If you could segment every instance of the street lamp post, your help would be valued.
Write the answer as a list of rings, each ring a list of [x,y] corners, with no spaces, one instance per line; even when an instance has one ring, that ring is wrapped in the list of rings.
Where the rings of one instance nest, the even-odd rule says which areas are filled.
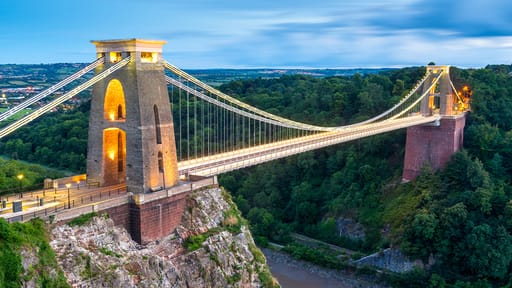
[[[24,175],[23,174],[19,174],[18,173],[17,178],[19,181],[20,199],[21,198],[23,198],[22,185],[22,180],[24,177]]]
[[[70,191],[71,183],[67,183],[66,185],[67,189],[68,203],[68,209],[72,208],[71,207],[70,202]]]

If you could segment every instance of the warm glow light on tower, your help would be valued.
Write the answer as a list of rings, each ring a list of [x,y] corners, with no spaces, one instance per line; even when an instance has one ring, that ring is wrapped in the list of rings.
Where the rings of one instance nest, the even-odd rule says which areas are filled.
[[[104,105],[104,116],[106,120],[113,121],[123,121],[126,117],[126,108],[124,92],[123,87],[121,83],[118,79],[112,79],[109,83],[105,94]]]

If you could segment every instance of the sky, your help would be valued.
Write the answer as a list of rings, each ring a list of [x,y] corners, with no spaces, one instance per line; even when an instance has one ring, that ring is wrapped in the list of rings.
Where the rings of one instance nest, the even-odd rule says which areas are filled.
[[[163,55],[166,60],[183,69],[214,68],[353,68],[422,66],[432,61],[439,65],[452,65],[460,67],[482,67],[488,64],[512,64],[512,7],[507,0],[262,0],[31,0],[0,0],[0,63],[28,64],[74,62],[93,62],[96,50],[90,40],[100,40],[133,38],[163,40],[168,42],[164,47]]]

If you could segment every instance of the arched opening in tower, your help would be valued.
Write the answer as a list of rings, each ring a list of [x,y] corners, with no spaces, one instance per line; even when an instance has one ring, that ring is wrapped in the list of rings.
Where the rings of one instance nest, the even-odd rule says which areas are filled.
[[[112,79],[107,86],[104,101],[104,119],[111,121],[124,121],[126,117],[126,109],[124,92],[123,87],[120,81],[116,79]]]
[[[432,114],[438,114],[439,112],[441,102],[440,100],[439,85],[434,85],[431,89],[429,94],[429,107]],[[432,82],[436,81],[433,78]]]
[[[157,105],[154,105],[154,115],[155,123],[156,143],[158,144],[162,144],[161,133],[160,122],[160,118]]]
[[[112,185],[126,182],[125,181],[126,175],[126,132],[118,128],[108,128],[103,131],[103,165],[104,185]]]

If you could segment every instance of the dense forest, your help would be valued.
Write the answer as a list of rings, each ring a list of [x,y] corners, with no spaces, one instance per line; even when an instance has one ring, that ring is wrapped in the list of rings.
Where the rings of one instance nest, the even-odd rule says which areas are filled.
[[[64,170],[68,170],[80,173],[85,173],[85,166],[87,147],[88,119],[90,106],[88,102],[77,109],[68,111],[61,111],[42,117],[32,124],[19,129],[13,136],[6,138],[8,140],[0,142],[0,154],[4,155],[13,159],[18,159],[46,165]]]
[[[490,66],[485,69],[471,70],[452,69],[451,77],[455,83],[473,86],[472,112],[468,118],[465,134],[465,150],[455,154],[444,171],[431,171],[428,166],[416,181],[400,185],[405,131],[394,132],[295,156],[279,161],[223,175],[220,182],[231,191],[239,207],[250,222],[254,233],[260,241],[288,242],[290,231],[298,232],[330,242],[366,252],[389,246],[398,246],[411,256],[426,260],[433,255],[435,264],[429,272],[415,277],[418,282],[407,281],[407,285],[425,287],[429,282],[432,287],[473,287],[482,287],[511,284],[512,239],[511,235],[512,191],[510,185],[512,178],[512,82],[509,66]],[[350,123],[371,115],[394,102],[424,70],[420,69],[404,69],[383,74],[363,77],[312,79],[297,77],[290,79],[232,82],[221,87],[226,91],[264,108],[276,107],[285,116],[299,120],[330,124]],[[366,241],[355,241],[338,237],[335,220],[340,217],[353,218],[365,225],[367,234]],[[388,225],[390,233],[381,233]]]
[[[451,77],[457,87],[467,83],[473,88],[472,111],[468,117],[465,131],[464,150],[455,154],[444,171],[433,171],[427,166],[415,182],[401,183],[405,138],[405,130],[397,131],[306,153],[220,176],[221,184],[231,192],[239,208],[250,222],[253,233],[262,246],[269,241],[285,244],[291,240],[289,232],[296,232],[366,253],[390,246],[400,247],[410,256],[426,260],[432,256],[436,261],[429,270],[415,275],[415,281],[402,282],[412,287],[484,287],[512,285],[512,192],[512,89],[511,66],[502,65],[476,69],[461,70],[453,67]],[[375,115],[397,102],[424,73],[425,67],[403,69],[362,76],[315,78],[303,75],[285,76],[278,79],[258,79],[230,82],[219,87],[222,91],[269,112],[303,122],[325,125],[340,125],[352,123]],[[0,154],[84,173],[86,148],[88,106],[84,105],[77,110],[46,116],[27,128],[22,129],[0,143]],[[338,236],[336,220],[340,218],[351,218],[365,225],[366,240],[354,240]]]

